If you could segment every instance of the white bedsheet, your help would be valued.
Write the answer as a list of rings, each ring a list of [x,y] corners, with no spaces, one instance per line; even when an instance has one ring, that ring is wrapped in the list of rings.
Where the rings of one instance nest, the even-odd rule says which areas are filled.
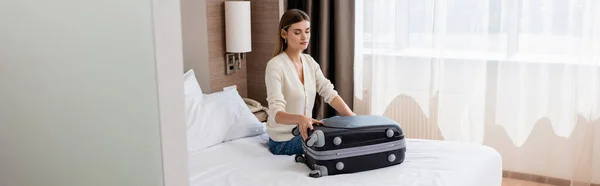
[[[221,144],[190,155],[189,160],[190,182],[192,186],[219,186],[223,185],[240,186],[264,186],[275,185],[290,186],[361,185],[378,186],[382,185],[399,186],[500,186],[502,179],[502,166],[501,157],[498,152],[491,148],[484,146],[443,141],[407,139],[406,159],[402,164],[370,171],[317,178],[308,177],[309,169],[306,165],[294,162],[294,156],[272,155],[267,148],[268,135],[264,135],[241,139]]]

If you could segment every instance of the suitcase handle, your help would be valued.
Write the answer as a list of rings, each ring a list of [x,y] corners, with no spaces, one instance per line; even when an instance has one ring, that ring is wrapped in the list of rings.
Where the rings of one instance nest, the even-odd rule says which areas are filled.
[[[309,147],[311,147],[315,145],[315,142],[316,144],[319,140],[318,135],[315,133],[314,132],[311,136],[310,135],[306,141],[306,145]]]
[[[292,131],[293,136],[297,136],[300,135],[299,127],[297,126],[293,128]],[[309,135],[308,138],[309,139],[303,140],[303,142],[307,142],[310,141],[311,137],[313,137],[313,135]]]
[[[293,128],[292,131],[293,136],[297,136],[301,134],[300,133],[298,126],[297,126]]]
[[[325,144],[325,136],[322,130],[315,130],[308,138],[305,143],[309,147],[323,147]]]
[[[297,136],[301,134],[300,133],[298,126],[297,126],[293,128],[292,131],[293,136]],[[321,120],[322,122],[326,120],[327,119],[323,119]],[[333,117],[337,117],[339,116],[335,116]]]
[[[318,130],[309,135],[308,139],[302,141],[307,145],[307,146],[312,147],[312,146],[321,147],[325,145],[325,137],[322,131]],[[297,126],[293,128],[292,133],[295,136],[301,135],[300,134],[298,126]]]

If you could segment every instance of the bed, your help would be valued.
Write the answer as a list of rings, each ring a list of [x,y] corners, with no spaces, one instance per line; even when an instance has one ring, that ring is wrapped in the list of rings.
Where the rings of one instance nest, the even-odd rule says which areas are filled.
[[[268,136],[265,131],[265,124],[260,122],[251,112],[235,88],[208,94],[203,94],[192,69],[184,74],[184,88],[186,107],[187,144],[189,159],[189,176],[191,186],[257,186],[280,185],[284,186],[359,185],[377,186],[381,185],[400,186],[501,186],[502,176],[502,166],[501,157],[498,152],[491,148],[480,145],[443,141],[408,139],[406,156],[405,161],[401,164],[369,171],[316,178],[308,177],[309,169],[306,165],[294,162],[294,156],[272,155],[267,148]]]
[[[223,143],[198,152],[189,153],[190,186],[260,186],[277,185],[287,186],[354,185],[362,185],[377,186],[381,185],[400,186],[500,186],[502,179],[502,166],[501,157],[498,152],[491,148],[485,146],[472,144],[444,141],[408,139],[406,157],[402,164],[370,171],[356,173],[315,178],[308,177],[309,170],[306,165],[294,162],[294,156],[272,155],[267,148],[268,134],[264,134],[256,136],[243,138]]]

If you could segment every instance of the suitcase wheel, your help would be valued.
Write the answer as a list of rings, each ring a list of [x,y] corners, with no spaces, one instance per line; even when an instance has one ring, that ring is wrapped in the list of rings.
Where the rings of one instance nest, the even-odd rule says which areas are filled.
[[[309,177],[316,178],[321,177],[321,173],[320,170],[314,170],[309,173]]]
[[[394,162],[396,159],[396,158],[395,154],[390,154],[388,157],[388,161],[390,162]]]
[[[305,163],[306,160],[304,156],[302,155],[296,155],[295,158],[295,162],[300,163]]]

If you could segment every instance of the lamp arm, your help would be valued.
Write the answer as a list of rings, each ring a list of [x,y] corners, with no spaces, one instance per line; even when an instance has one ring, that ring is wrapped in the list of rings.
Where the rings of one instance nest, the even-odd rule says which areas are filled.
[[[245,54],[241,53],[237,53],[238,57],[237,56],[238,64],[238,70],[241,70],[242,68],[242,63],[243,57],[241,57]]]

